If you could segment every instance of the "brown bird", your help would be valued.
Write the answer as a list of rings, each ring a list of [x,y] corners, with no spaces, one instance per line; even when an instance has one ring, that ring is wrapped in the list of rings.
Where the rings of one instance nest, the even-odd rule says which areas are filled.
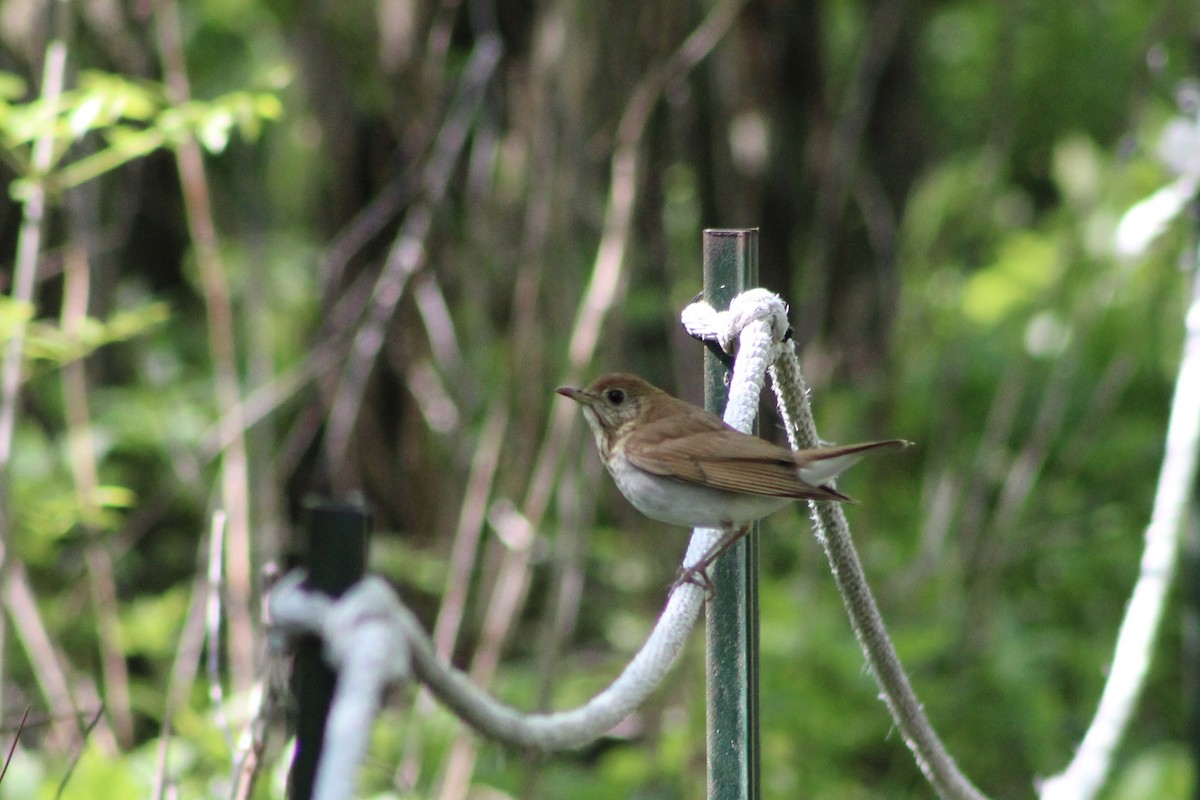
[[[692,582],[711,589],[706,570],[716,558],[748,531],[751,523],[798,499],[846,501],[851,500],[827,483],[871,450],[904,448],[910,443],[899,439],[793,451],[736,430],[715,415],[665,393],[635,375],[609,373],[583,389],[561,387],[555,391],[580,403],[605,465],[624,496],[645,516],[675,525],[722,529],[723,535],[697,564],[681,572],[675,583]]]

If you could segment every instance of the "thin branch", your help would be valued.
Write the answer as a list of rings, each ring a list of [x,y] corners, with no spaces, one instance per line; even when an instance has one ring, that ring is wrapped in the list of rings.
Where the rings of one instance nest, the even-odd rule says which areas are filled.
[[[254,691],[250,709],[249,720],[235,756],[233,789],[231,793],[232,800],[248,800],[253,796],[255,785],[264,765],[264,758],[267,748],[271,716],[278,708],[278,699],[272,695],[272,689],[269,679],[263,678]]]
[[[222,596],[223,573],[222,568],[226,536],[226,516],[218,510],[213,516],[210,532],[207,574],[208,578],[205,607],[205,615],[207,634],[206,665],[210,700],[216,721],[231,751],[234,747],[233,734],[224,710],[225,701],[220,670],[220,626],[222,615]]]
[[[536,707],[540,711],[548,707],[558,686],[559,667],[563,651],[575,630],[584,600],[587,529],[584,520],[595,520],[594,508],[595,494],[588,490],[596,485],[600,464],[593,459],[588,461],[591,473],[587,475],[588,469],[582,468],[565,473],[560,481],[556,504],[557,513],[562,525],[556,537],[551,569],[552,591],[541,621],[536,650],[536,672],[540,677]]]
[[[80,734],[77,724],[67,725],[67,720],[76,721],[80,712],[71,691],[67,671],[63,665],[64,659],[56,648],[36,603],[36,598],[22,562],[10,558],[4,578],[0,583],[4,603],[13,621],[15,631],[27,655],[51,716],[58,720],[51,741],[55,747],[64,751],[80,742]]]
[[[908,0],[885,0],[876,4],[854,73],[847,88],[842,107],[831,131],[827,157],[820,175],[810,253],[814,264],[823,265],[828,255],[852,188],[862,140],[866,130],[882,73],[892,55],[900,31],[904,24]]]
[[[21,734],[23,731],[31,709],[27,707],[14,734],[14,737],[9,749],[2,769],[0,769],[0,785],[2,785],[4,777],[11,762],[19,742]]]
[[[62,367],[63,400],[68,429],[68,452],[86,539],[85,549],[87,581],[97,625],[99,653],[104,683],[104,704],[110,714],[119,741],[127,747],[133,743],[133,728],[129,678],[117,615],[118,601],[112,558],[94,523],[101,510],[96,498],[99,485],[97,459],[88,406],[88,385],[84,359],[74,359]],[[89,287],[89,267],[86,253],[79,245],[70,245],[67,250],[62,318],[62,330],[69,340],[79,339],[86,321]]]
[[[200,439],[197,455],[202,462],[207,463],[214,460],[227,450],[237,434],[243,434],[275,413],[284,404],[292,400],[309,386],[313,380],[341,361],[345,352],[345,341],[340,338],[329,338],[314,344],[299,363],[271,379],[263,382],[248,393],[242,401],[234,407],[225,409],[210,428]]]
[[[411,198],[413,192],[411,176],[407,172],[387,183],[342,229],[328,246],[320,260],[318,268],[318,285],[321,296],[328,299],[334,297],[343,279],[347,265],[373,238],[381,233]]]
[[[75,703],[70,691],[67,675],[39,610],[23,563],[8,554],[11,520],[10,473],[13,439],[22,374],[26,324],[19,320],[5,348],[3,363],[0,367],[0,588],[9,617],[0,614],[0,686],[4,686],[6,619],[11,618],[35,672],[38,683],[52,715],[61,719],[77,719]],[[18,238],[12,297],[19,304],[31,307],[41,249],[47,202],[44,180],[52,168],[55,155],[54,125],[47,124],[33,147],[32,177],[23,209],[23,218]],[[67,54],[65,41],[57,36],[47,46],[43,69],[41,97],[46,109],[47,121],[55,118],[64,86]],[[56,725],[56,743],[60,748],[80,740],[77,726]],[[0,699],[0,720],[4,715]]]
[[[230,290],[225,273],[201,149],[195,138],[186,138],[178,144],[175,153],[189,231],[194,245],[196,262],[206,308],[209,347],[213,363],[215,400],[219,418],[226,427],[220,438],[228,444],[223,454],[221,474],[221,502],[228,516],[228,540],[225,569],[227,597],[229,661],[235,692],[247,691],[253,684],[255,665],[255,634],[251,604],[254,555],[250,540],[249,475],[243,421],[235,415],[241,401]],[[190,87],[184,56],[179,8],[175,0],[158,0],[155,6],[155,28],[168,94],[172,103],[181,104],[190,100]]]
[[[53,166],[55,146],[54,126],[50,123],[57,115],[64,84],[67,54],[65,40],[55,37],[47,46],[43,68],[41,97],[46,109],[46,123],[33,149],[31,182],[27,192],[18,238],[11,299],[20,305],[31,307],[41,249],[47,202],[44,180]],[[3,362],[0,366],[0,586],[8,580],[8,546],[12,522],[10,474],[13,440],[22,373],[26,324],[23,318],[18,318],[3,352]],[[5,684],[6,618],[0,613],[0,688]],[[3,697],[0,691],[0,719],[3,719]]]
[[[500,456],[508,423],[508,410],[498,401],[488,412],[474,453],[458,518],[440,607],[433,630],[432,641],[436,655],[447,662],[451,661],[460,630],[473,571],[478,559],[479,543],[486,517],[494,479],[500,462]],[[403,756],[395,771],[394,784],[398,787],[412,787],[419,770],[420,731],[418,725],[409,725]],[[433,708],[432,696],[423,689],[415,703],[415,714],[428,714]]]
[[[334,483],[344,483],[352,473],[346,469],[353,433],[358,421],[362,400],[372,369],[383,346],[387,328],[411,278],[424,266],[426,259],[425,243],[432,226],[435,212],[446,194],[454,168],[466,142],[472,119],[499,63],[503,50],[498,36],[487,36],[480,39],[465,72],[456,97],[434,145],[433,152],[422,178],[423,200],[410,210],[392,246],[372,292],[366,318],[359,327],[331,403],[325,447]]]
[[[67,787],[70,779],[83,755],[91,734],[97,727],[103,718],[105,709],[104,705],[100,704],[92,718],[84,730],[79,748],[66,769],[59,783],[55,796],[55,800],[61,798]]]
[[[499,458],[508,421],[507,409],[498,403],[488,414],[480,436],[480,441],[471,466],[450,557],[450,569],[433,633],[435,651],[440,657],[448,660],[452,657],[463,615],[471,574],[477,559],[479,538],[484,524],[493,480],[500,462]]]
[[[45,190],[39,181],[33,181],[27,191],[22,223],[18,238],[12,300],[29,306],[32,302],[47,206]],[[11,460],[18,391],[20,385],[26,324],[17,322],[5,348],[3,368],[0,372],[0,478],[4,478],[2,489],[7,493],[7,470]],[[54,40],[47,48],[43,77],[42,99],[46,106],[48,117],[53,118],[63,87],[67,49],[62,41]],[[45,176],[52,167],[55,144],[53,126],[46,125],[34,148],[33,171],[35,177]],[[5,508],[11,507],[6,503],[0,503]]]
[[[209,581],[207,574],[196,574],[193,579],[189,607],[180,631],[179,639],[166,690],[159,743],[156,755],[156,767],[152,800],[161,800],[166,795],[173,723],[176,712],[187,703],[198,671],[206,636],[206,618],[208,611]],[[202,541],[199,546],[202,550],[206,544]]]

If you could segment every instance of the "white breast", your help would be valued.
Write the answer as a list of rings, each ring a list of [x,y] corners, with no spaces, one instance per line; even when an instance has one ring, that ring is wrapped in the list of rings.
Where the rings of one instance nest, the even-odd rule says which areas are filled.
[[[788,498],[748,495],[708,488],[652,474],[629,464],[621,454],[610,459],[609,470],[622,494],[642,513],[655,520],[687,527],[706,527],[719,528],[747,524],[770,514],[792,501]]]

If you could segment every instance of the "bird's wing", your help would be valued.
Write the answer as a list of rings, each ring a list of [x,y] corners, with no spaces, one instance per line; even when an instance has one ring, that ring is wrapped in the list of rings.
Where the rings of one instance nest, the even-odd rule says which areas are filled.
[[[792,451],[735,430],[723,424],[683,436],[672,437],[655,435],[654,426],[649,426],[644,437],[631,437],[626,443],[626,457],[633,465],[649,472],[687,482],[729,491],[771,496],[846,501],[851,499],[826,484],[870,451],[881,449],[900,449],[909,446],[909,442],[897,439]],[[726,455],[737,450],[738,456]]]
[[[795,454],[764,440],[727,428],[693,433],[677,437],[630,437],[625,446],[626,459],[634,466],[654,474],[690,483],[733,492],[768,496],[833,500],[849,499],[830,487],[809,483],[801,478]],[[736,457],[725,454],[735,450],[740,451]]]

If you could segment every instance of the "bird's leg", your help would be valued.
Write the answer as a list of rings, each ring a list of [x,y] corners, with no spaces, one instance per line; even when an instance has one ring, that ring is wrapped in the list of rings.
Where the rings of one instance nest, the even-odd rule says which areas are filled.
[[[691,584],[703,589],[707,597],[715,595],[715,588],[704,567],[697,565],[686,569],[682,567],[678,570],[675,579],[669,588],[669,592],[673,592],[677,588],[686,584]]]
[[[723,531],[722,535],[705,553],[701,559],[694,564],[685,568],[681,567],[671,587],[671,591],[684,584],[690,583],[704,589],[709,596],[715,595],[715,588],[707,572],[708,567],[712,565],[718,557],[724,553],[741,538],[750,532],[751,527],[747,525],[739,527],[731,527]]]

